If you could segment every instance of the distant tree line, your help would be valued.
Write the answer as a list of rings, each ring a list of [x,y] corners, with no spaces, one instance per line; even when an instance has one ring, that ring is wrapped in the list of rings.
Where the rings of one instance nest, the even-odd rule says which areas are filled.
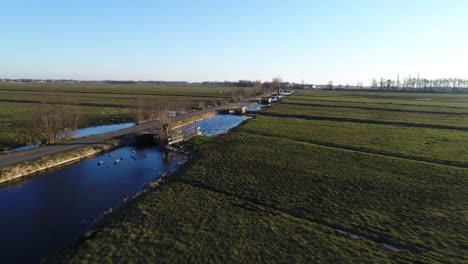
[[[27,83],[32,82],[55,83],[97,83],[120,84],[144,84],[167,85],[185,85],[214,86],[237,87],[241,87],[250,88],[255,86],[259,81],[244,80],[234,81],[208,81],[198,82],[176,81],[144,81],[122,80],[104,80],[100,81],[92,80],[83,81],[85,80],[61,79],[54,80],[50,79],[10,79],[6,78],[4,79],[0,79],[0,82],[20,82]],[[288,82],[284,84],[289,84]]]
[[[283,82],[281,78],[282,77],[276,77],[270,82],[258,82],[260,81],[255,82],[253,90],[254,95],[260,95],[270,93],[279,93],[282,91],[286,90],[290,90],[297,87],[295,83]]]
[[[402,78],[398,76],[396,80],[390,79],[380,78],[380,80],[375,79],[375,78],[371,80],[370,87],[371,89],[389,91],[396,91],[419,92],[451,93],[468,93],[468,80],[464,79],[456,78],[448,78],[432,79],[420,78],[419,76],[415,77],[410,76]]]
[[[51,79],[7,79],[9,78],[0,79],[0,82],[41,82],[50,83],[54,82],[61,83],[98,83],[121,84],[144,84],[167,85],[220,86],[228,87],[253,88],[255,94],[257,95],[269,92],[278,92],[282,89],[302,89],[309,88],[332,89],[358,89],[386,91],[423,92],[448,93],[468,93],[468,80],[459,78],[446,78],[432,79],[420,78],[418,74],[417,78],[411,76],[400,78],[400,75],[395,79],[380,78],[380,79],[373,78],[369,86],[365,86],[360,81],[355,85],[340,85],[342,84],[334,85],[331,80],[328,84],[319,85],[303,84],[284,82],[279,77],[272,80],[271,82],[267,81],[265,82],[248,80],[230,81],[209,81],[197,82],[175,81],[153,81],[111,80],[95,81],[91,80],[87,81],[80,80],[64,79],[53,80]],[[238,98],[242,92],[234,91],[231,99]]]

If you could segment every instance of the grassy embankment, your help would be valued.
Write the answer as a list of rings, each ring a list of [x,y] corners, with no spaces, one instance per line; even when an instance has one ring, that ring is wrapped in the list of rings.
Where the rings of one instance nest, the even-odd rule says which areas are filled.
[[[10,181],[15,179],[51,168],[69,164],[83,159],[90,156],[98,154],[105,151],[110,150],[125,144],[124,137],[114,138],[103,142],[80,147],[80,148],[55,154],[42,157],[38,159],[21,162],[13,165],[0,168],[0,183]]]
[[[168,179],[167,183],[142,195],[105,219],[79,240],[48,261],[52,262],[99,263],[115,261],[128,262],[268,262],[352,263],[461,263],[465,260],[468,246],[467,239],[468,169],[415,160],[419,157],[427,161],[433,158],[455,163],[466,161],[466,152],[452,152],[461,141],[460,149],[466,145],[466,132],[458,130],[404,127],[387,124],[367,124],[338,121],[316,121],[307,118],[307,109],[300,112],[291,105],[276,105],[262,113],[275,113],[277,117],[259,117],[225,135],[210,138],[202,137],[191,140],[192,156],[190,162]],[[407,122],[425,120],[429,118],[412,116]],[[336,230],[351,232],[368,239],[354,237]],[[292,118],[287,115],[300,113],[304,118]],[[400,122],[392,113],[387,117]],[[434,148],[426,146],[428,142],[434,142]],[[432,120],[432,125],[439,125],[439,120]],[[391,249],[383,244],[392,245],[398,249]],[[303,93],[303,97],[315,95]]]
[[[84,127],[133,121],[134,112],[131,108],[135,103],[136,97],[141,95],[147,100],[162,98],[166,98],[172,101],[183,100],[190,100],[193,108],[215,104],[217,98],[226,98],[230,96],[233,88],[229,87],[153,85],[142,85],[138,84],[130,85],[96,84],[22,83],[0,83],[0,135],[0,150],[36,143],[38,139],[31,135],[31,117],[36,105],[40,100],[42,92],[47,89],[61,92],[70,100],[80,104],[81,119],[80,127]],[[246,88],[246,92],[251,91]]]

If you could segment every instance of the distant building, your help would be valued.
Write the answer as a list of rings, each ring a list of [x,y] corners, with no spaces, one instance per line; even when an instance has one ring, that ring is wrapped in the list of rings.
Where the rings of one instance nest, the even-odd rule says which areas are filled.
[[[295,88],[298,89],[316,89],[317,87],[316,85],[310,84],[296,84]]]

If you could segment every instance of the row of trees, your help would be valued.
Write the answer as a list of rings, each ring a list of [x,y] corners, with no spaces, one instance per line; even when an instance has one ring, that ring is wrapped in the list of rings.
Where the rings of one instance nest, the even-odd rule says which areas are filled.
[[[402,78],[398,76],[396,80],[390,79],[380,78],[380,80],[372,79],[370,86],[373,89],[385,90],[390,91],[404,91],[427,92],[468,92],[468,80],[464,79],[456,78],[448,78],[432,79],[420,78],[419,76],[415,77],[410,76]]]
[[[251,81],[242,81],[237,82],[239,88],[233,90],[231,97],[232,101],[238,101],[243,99],[247,95],[243,87],[253,87],[252,94],[256,96],[265,94],[270,93],[280,93],[280,91],[285,89],[291,85],[291,84],[287,82],[283,82],[280,77],[275,77],[271,82]]]
[[[242,88],[235,88],[237,89],[233,89],[231,96],[231,100],[234,101],[239,101],[245,98],[246,96],[245,90]]]
[[[247,80],[231,81],[208,81],[198,82],[176,81],[149,81],[117,80],[84,80],[62,79],[12,79],[6,78],[4,79],[0,78],[0,82],[22,82],[27,83],[32,82],[55,83],[98,83],[121,84],[144,84],[167,85],[193,85],[200,86],[198,85],[207,86],[215,86],[238,87],[254,87],[258,81]]]
[[[182,114],[190,111],[193,104],[192,100],[185,100],[181,99],[177,100],[171,100],[167,98],[147,99],[140,95],[136,97],[135,110],[135,122],[139,124],[150,121],[157,120],[162,120],[165,122],[171,118],[173,111],[177,111],[177,113]]]
[[[260,95],[268,93],[272,93],[277,92],[275,93],[280,93],[280,91],[286,88],[289,84],[290,83],[284,83],[280,77],[276,77],[270,82],[256,82],[252,92],[256,95]]]

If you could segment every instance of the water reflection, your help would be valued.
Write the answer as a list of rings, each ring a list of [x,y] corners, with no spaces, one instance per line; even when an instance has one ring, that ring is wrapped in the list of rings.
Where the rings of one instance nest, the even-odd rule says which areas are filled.
[[[38,143],[30,145],[28,145],[24,146],[9,150],[8,150],[2,152],[11,152],[25,150],[37,147],[41,145],[43,143],[39,142]]]
[[[259,104],[255,104],[257,105],[253,105],[249,107],[249,110],[252,111],[256,111],[261,110],[266,107],[267,107],[267,105]]]
[[[79,129],[77,130],[76,135],[77,138],[106,133],[135,126],[135,123],[131,122],[127,122],[129,123],[114,124],[110,125],[106,125],[90,127]]]
[[[136,154],[132,153],[133,148],[124,147],[111,152],[112,157],[106,154],[59,169],[38,175],[13,187],[9,185],[0,185],[0,210],[3,214],[0,218],[0,263],[38,263],[40,259],[50,255],[70,242],[89,228],[97,217],[110,208],[118,206],[127,197],[132,196],[142,189],[145,185],[154,180],[162,173],[167,173],[176,169],[179,163],[186,159],[183,155],[175,153],[165,153],[153,148],[142,148],[136,150]],[[135,155],[135,159],[131,159],[131,155]],[[97,165],[102,160],[102,166]],[[115,163],[118,158],[119,162]]]
[[[89,127],[78,129],[77,130],[75,134],[74,138],[77,138],[89,136],[106,133],[130,127],[135,126],[135,123],[131,122],[127,123],[126,123],[107,125],[103,125],[99,126]],[[38,143],[4,151],[5,152],[12,152],[34,148],[39,146],[43,143],[39,142]]]
[[[203,120],[191,125],[192,126],[200,126],[202,135],[210,136],[217,135],[221,133],[225,132],[241,124],[242,122],[253,117],[248,116],[232,115],[226,114],[222,114],[211,118]],[[191,126],[188,126],[183,129],[187,129]]]

